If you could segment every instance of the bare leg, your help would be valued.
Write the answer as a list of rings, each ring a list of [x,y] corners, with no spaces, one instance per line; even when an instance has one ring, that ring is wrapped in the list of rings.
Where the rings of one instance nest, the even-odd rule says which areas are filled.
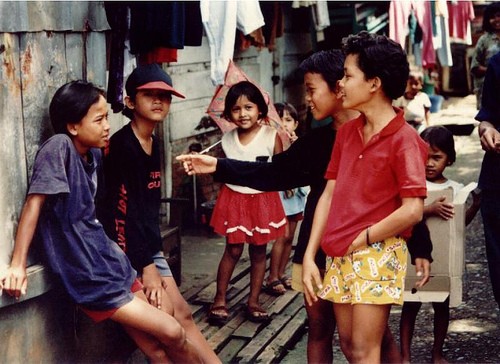
[[[380,363],[381,359],[381,353],[382,339],[387,326],[391,305],[381,305],[359,304],[354,305],[340,304],[334,304],[334,308],[340,337],[341,347],[348,361],[358,363]],[[368,330],[366,323],[370,323]]]
[[[443,302],[433,302],[434,316],[434,343],[432,351],[432,359],[433,363],[447,363],[442,351],[447,334],[448,330],[449,322],[449,297]]]
[[[288,263],[292,248],[293,241],[297,225],[297,221],[288,221],[288,232],[285,238],[283,246],[283,250],[282,252],[278,270],[278,278],[281,279],[285,274],[286,267]]]
[[[388,325],[387,326],[382,340],[381,355],[381,359],[383,363],[391,363],[398,364],[402,362],[401,355],[398,347],[396,343]]]
[[[421,307],[421,302],[405,302],[403,305],[401,317],[400,322],[400,339],[402,362],[405,363],[411,363],[411,344],[414,333],[415,324],[417,315]]]
[[[248,307],[259,307],[259,297],[264,278],[266,265],[266,245],[259,245],[249,244],[249,252],[251,263],[250,286],[250,292],[248,300]]]
[[[132,301],[119,308],[113,315],[111,319],[123,325],[125,329],[138,346],[153,363],[163,363],[167,362],[182,363],[202,363],[201,359],[197,350],[186,338],[185,331],[177,321],[170,315],[150,305],[147,301],[146,297],[142,291],[137,291]]]
[[[166,296],[168,296],[174,307],[174,317],[181,325],[184,329],[187,337],[193,344],[197,348],[204,363],[209,364],[214,363],[222,363],[194,322],[191,311],[188,304],[183,297],[180,292],[173,277],[164,277],[162,278],[166,283]]]
[[[219,264],[217,276],[217,288],[216,295],[214,299],[214,306],[226,306],[226,295],[228,286],[235,267],[243,252],[244,244],[230,244],[226,243],[226,245],[224,253]]]
[[[347,304],[333,303],[335,318],[339,335],[339,343],[342,351],[349,362],[353,362],[352,357],[352,325],[353,307],[351,304]]]
[[[280,237],[275,240],[271,252],[270,267],[269,274],[267,278],[267,284],[269,285],[275,281],[279,280],[279,270],[282,257],[284,253],[285,237]],[[285,293],[286,291],[285,287],[281,283],[271,288],[278,293]]]
[[[333,312],[333,306],[332,302],[320,299],[311,306],[305,304],[308,320],[309,327],[308,330],[307,353],[307,361],[309,364],[324,363],[333,363],[333,353],[332,349],[334,332],[336,324]]]

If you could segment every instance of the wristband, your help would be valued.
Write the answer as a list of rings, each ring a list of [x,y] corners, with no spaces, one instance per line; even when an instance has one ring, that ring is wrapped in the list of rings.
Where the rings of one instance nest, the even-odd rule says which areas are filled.
[[[372,245],[370,243],[369,231],[370,227],[367,227],[366,230],[366,245],[368,246]]]

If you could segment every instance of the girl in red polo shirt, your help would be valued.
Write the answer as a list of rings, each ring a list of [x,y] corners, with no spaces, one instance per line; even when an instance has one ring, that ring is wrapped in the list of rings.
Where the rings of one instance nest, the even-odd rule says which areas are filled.
[[[402,304],[407,262],[406,241],[412,226],[422,218],[423,200],[426,195],[425,164],[427,147],[412,127],[405,121],[402,110],[392,107],[392,101],[404,93],[409,70],[406,54],[398,44],[383,36],[362,32],[344,39],[345,62],[344,77],[340,83],[343,93],[343,107],[360,111],[359,117],[347,123],[339,130],[329,166],[325,175],[329,181],[317,205],[312,231],[303,262],[303,278],[306,300],[310,304],[320,298],[333,301],[342,350],[350,362],[380,362],[381,344],[392,304]],[[321,281],[319,270],[313,259],[320,246],[328,255],[325,278]]]

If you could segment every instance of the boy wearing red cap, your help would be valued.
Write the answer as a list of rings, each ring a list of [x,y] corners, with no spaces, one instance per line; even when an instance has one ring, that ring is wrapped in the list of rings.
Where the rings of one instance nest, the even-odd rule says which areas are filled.
[[[100,209],[102,221],[108,235],[119,244],[128,256],[144,287],[144,291],[151,305],[171,314],[179,321],[184,328],[187,336],[199,350],[205,363],[215,363],[220,362],[194,322],[189,306],[180,293],[162,250],[162,244],[159,225],[159,217],[161,194],[161,168],[160,141],[153,133],[156,126],[165,119],[169,111],[173,95],[184,99],[184,96],[173,88],[170,76],[156,63],[137,67],[128,78],[125,86],[127,94],[123,114],[132,120],[110,138],[109,150],[104,162],[105,180],[105,193]]]

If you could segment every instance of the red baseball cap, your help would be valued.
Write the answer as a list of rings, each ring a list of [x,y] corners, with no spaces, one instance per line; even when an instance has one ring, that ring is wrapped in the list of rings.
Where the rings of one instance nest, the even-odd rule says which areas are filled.
[[[173,88],[171,78],[158,64],[154,63],[153,64],[141,65],[134,69],[128,78],[125,86],[127,94],[131,95],[136,93],[136,90],[155,89],[165,90],[180,98],[185,98],[185,96]]]

